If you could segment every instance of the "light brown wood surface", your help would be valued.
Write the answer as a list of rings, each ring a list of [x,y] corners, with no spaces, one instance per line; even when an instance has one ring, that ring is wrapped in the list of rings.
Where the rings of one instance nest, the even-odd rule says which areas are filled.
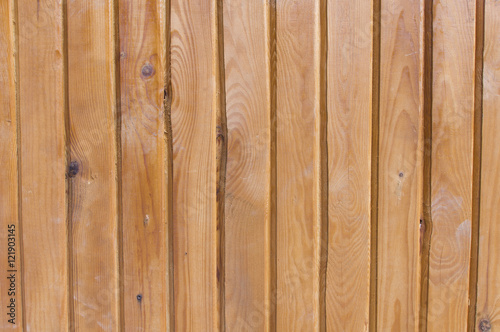
[[[381,2],[380,77],[380,92],[378,194],[378,213],[377,310],[377,331],[417,331],[419,319],[420,257],[420,226],[422,198],[423,115],[422,90],[421,29],[421,1],[415,0],[409,1],[391,0]]]
[[[326,303],[327,307],[327,330],[358,331],[367,331],[369,323],[371,198],[372,108],[372,53],[373,37],[372,33],[373,1],[347,1],[328,1],[328,128],[328,218],[329,222],[328,235],[328,270]]]
[[[166,120],[169,110],[164,102],[167,98],[168,70],[166,30],[168,17],[167,4],[166,0],[150,1],[132,1],[124,0],[119,3],[120,13],[119,27],[120,35],[120,62],[121,124],[121,201],[123,212],[123,280],[124,324],[126,330],[162,331],[173,328],[171,274],[171,257],[169,248],[171,239],[171,199],[167,190],[171,188],[170,167],[170,140]]]
[[[120,324],[119,311],[118,222],[117,195],[117,157],[115,136],[116,98],[116,86],[114,62],[114,45],[113,2],[106,0],[92,1],[76,0],[67,3],[68,65],[68,138],[70,165],[68,170],[69,192],[69,222],[70,316],[71,322],[70,329],[90,331],[107,331],[119,329]]]
[[[0,329],[4,331],[22,331],[22,319],[23,309],[21,278],[23,271],[21,267],[21,252],[20,239],[21,233],[19,217],[18,183],[19,179],[18,164],[18,123],[17,64],[17,40],[16,29],[17,7],[15,1],[2,1],[0,5],[0,50],[0,96],[0,165],[0,218],[0,242],[6,246],[6,254],[0,257],[0,268],[6,272],[6,277],[0,279],[0,289],[1,299],[0,304],[2,309],[14,304],[15,316],[7,316],[11,311],[9,307],[0,323]],[[15,279],[8,279],[13,273]],[[11,304],[11,298],[16,302]]]
[[[500,159],[498,149],[499,6],[495,0],[257,0],[96,0],[20,1],[6,0],[0,3],[0,247],[1,330],[48,331],[494,331],[500,324],[497,214]],[[8,226],[16,225],[16,325],[8,323]]]
[[[228,141],[225,210],[225,245],[227,249],[225,255],[225,319],[228,330],[272,331],[275,327],[274,315],[275,311],[272,295],[275,291],[274,261],[270,262],[273,252],[272,246],[274,241],[275,211],[273,192],[275,184],[272,169],[275,165],[271,140],[273,136],[275,110],[272,99],[276,88],[272,86],[273,66],[273,29],[270,16],[275,15],[273,5],[264,1],[249,2],[242,0],[224,1],[224,48]]]
[[[65,125],[66,117],[66,50],[64,40],[64,26],[65,8],[61,2],[40,1],[35,6],[32,1],[18,1],[19,61],[20,153],[21,198],[22,248],[21,267],[24,272],[21,281],[25,301],[23,326],[28,330],[45,331],[62,331],[68,328],[69,301],[68,254],[68,214],[66,137]]]
[[[432,207],[431,212],[433,225],[430,248],[429,265],[429,300],[428,331],[466,331],[469,285],[470,243],[472,219],[472,165],[474,93],[474,55],[475,1],[442,1],[434,3],[433,50],[432,146],[431,187]]]
[[[322,52],[324,33],[320,14],[324,12],[324,1],[308,1],[300,2],[288,0],[277,2],[276,34],[277,42],[277,155],[276,159],[277,177],[277,330],[295,331],[314,330],[323,330],[325,322],[324,307],[324,290],[322,282],[322,259],[320,253],[326,246],[321,240],[326,235],[324,227],[325,217],[325,208],[322,184],[325,169],[322,160],[325,156],[322,146],[326,138],[323,131],[326,125],[323,83],[320,75],[326,69]]]
[[[216,192],[216,152],[215,139],[219,133],[214,125],[218,110],[213,108],[217,92],[213,64],[220,59],[215,59],[214,28],[217,19],[216,2],[211,0],[189,2],[174,0],[171,3],[171,36],[172,96],[173,176],[173,204],[174,270],[175,330],[199,331],[216,329],[220,313],[214,300],[218,297],[216,284],[221,276],[214,263],[214,249],[219,245],[215,242],[217,215]]]
[[[499,268],[500,260],[500,229],[498,219],[500,212],[500,197],[498,190],[500,183],[500,150],[498,146],[500,139],[500,43],[498,32],[500,25],[500,3],[495,1],[487,0],[485,4],[484,22],[485,26],[484,45],[483,93],[482,146],[482,174],[481,183],[479,255],[478,261],[477,310],[475,325],[477,331],[490,327],[491,331],[495,331],[500,328],[500,272]]]

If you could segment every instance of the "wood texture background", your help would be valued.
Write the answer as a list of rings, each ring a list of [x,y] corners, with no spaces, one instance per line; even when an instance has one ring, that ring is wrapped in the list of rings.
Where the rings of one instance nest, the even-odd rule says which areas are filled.
[[[500,331],[500,207],[500,134],[500,3],[495,0],[82,0],[0,1],[0,243],[4,250],[0,259],[1,331]],[[10,299],[15,299],[15,322],[8,321]]]

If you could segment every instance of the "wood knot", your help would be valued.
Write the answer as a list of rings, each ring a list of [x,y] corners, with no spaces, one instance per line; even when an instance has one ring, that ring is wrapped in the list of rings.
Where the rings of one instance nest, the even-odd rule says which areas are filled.
[[[148,78],[154,75],[154,69],[152,65],[148,63],[149,64],[145,64],[141,69],[141,75],[146,78]]]
[[[68,170],[68,177],[72,178],[76,176],[78,174],[79,170],[79,165],[77,161],[71,161]]]
[[[491,324],[489,320],[487,319],[482,319],[479,324],[479,330],[482,332],[486,332],[491,331]]]

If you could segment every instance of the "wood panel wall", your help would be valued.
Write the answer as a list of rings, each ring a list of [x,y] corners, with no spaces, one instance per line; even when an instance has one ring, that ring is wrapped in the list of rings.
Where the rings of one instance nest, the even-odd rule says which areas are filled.
[[[1,331],[493,331],[500,330],[500,207],[500,133],[500,3],[495,0],[147,0],[3,0],[0,5],[0,239],[4,254],[0,256]]]

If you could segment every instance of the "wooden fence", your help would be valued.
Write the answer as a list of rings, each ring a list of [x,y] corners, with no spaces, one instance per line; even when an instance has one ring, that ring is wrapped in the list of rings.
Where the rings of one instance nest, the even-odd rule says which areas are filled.
[[[393,331],[500,331],[500,48],[500,0],[0,0],[0,266],[1,330],[23,331]]]

